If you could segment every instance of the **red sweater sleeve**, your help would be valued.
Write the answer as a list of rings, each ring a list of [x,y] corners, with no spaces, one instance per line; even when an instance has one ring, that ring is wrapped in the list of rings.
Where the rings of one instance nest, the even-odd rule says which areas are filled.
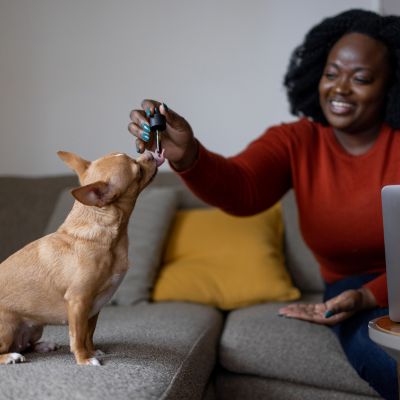
[[[325,282],[332,283],[349,276],[368,273],[383,274],[366,285],[374,295],[380,307],[384,307],[388,304],[386,279],[380,193],[382,185],[397,184],[400,180],[400,171],[398,167],[398,154],[400,147],[400,136],[390,128],[384,125],[373,150],[359,157],[355,157],[345,152],[338,143],[331,128],[322,126],[304,118],[292,124],[284,124],[270,128],[242,152],[234,157],[226,158],[206,150],[199,142],[199,157],[190,169],[178,173],[188,188],[200,199],[231,214],[241,216],[251,215],[264,211],[280,199],[293,186],[295,190],[299,214],[300,229],[305,242],[313,252],[321,267],[321,272]]]
[[[388,307],[388,299],[387,280],[387,276],[386,272],[385,272],[377,278],[365,285],[363,286],[366,287],[371,291],[375,298],[380,308]]]
[[[269,129],[263,136],[250,144],[242,153],[234,157],[226,158],[206,150],[199,142],[199,156],[195,164],[188,170],[181,172],[177,172],[190,190],[199,198],[208,204],[220,208],[228,213],[239,216],[253,215],[263,211],[277,202],[292,186],[289,151],[285,142],[286,136],[281,134],[279,127]]]

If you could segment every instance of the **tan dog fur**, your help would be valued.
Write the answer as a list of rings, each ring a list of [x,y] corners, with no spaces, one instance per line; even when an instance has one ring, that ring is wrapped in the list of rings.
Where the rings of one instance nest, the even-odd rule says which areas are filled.
[[[70,191],[77,200],[67,218],[57,231],[31,243],[12,255],[0,265],[0,364],[5,364],[26,361],[20,353],[27,349],[41,352],[53,350],[59,346],[53,342],[38,343],[45,325],[69,325],[70,347],[79,365],[100,365],[95,356],[103,353],[94,349],[93,337],[99,312],[115,292],[129,268],[127,225],[138,195],[155,177],[157,170],[156,162],[150,152],[134,160],[121,153],[112,153],[93,162],[86,161],[71,153],[57,152],[61,159],[78,174],[81,187]]]

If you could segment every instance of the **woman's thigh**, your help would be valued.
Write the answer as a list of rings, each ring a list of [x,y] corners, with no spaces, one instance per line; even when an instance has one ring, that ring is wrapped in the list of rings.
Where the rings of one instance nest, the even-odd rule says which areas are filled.
[[[349,361],[361,377],[367,381],[378,393],[386,399],[398,399],[397,372],[397,363],[369,338],[368,329],[368,322],[373,319],[388,315],[388,308],[374,308],[374,309],[362,311],[333,328]],[[367,274],[346,278],[334,284],[327,284],[324,299],[326,301],[349,289],[359,289],[363,285],[376,278],[378,274]]]

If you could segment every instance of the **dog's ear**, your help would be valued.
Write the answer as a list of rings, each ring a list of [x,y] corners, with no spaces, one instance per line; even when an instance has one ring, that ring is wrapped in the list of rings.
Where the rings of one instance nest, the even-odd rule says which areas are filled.
[[[114,200],[117,199],[118,195],[108,184],[103,181],[99,181],[94,183],[78,188],[71,190],[71,194],[80,202],[85,205],[92,206],[103,207],[109,204]]]
[[[61,151],[57,151],[58,155],[65,164],[79,175],[86,171],[88,167],[92,164],[88,161],[84,160],[78,156],[72,153]]]

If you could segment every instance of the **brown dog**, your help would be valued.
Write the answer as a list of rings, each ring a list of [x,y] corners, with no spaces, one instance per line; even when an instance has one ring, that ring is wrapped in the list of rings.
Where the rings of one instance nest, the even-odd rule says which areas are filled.
[[[20,353],[27,349],[40,352],[53,350],[60,346],[51,342],[38,343],[45,325],[69,325],[70,347],[79,365],[100,365],[95,356],[104,353],[94,348],[93,337],[100,309],[111,299],[129,268],[127,225],[138,195],[154,178],[163,160],[155,160],[151,153],[146,153],[135,160],[121,153],[112,153],[93,162],[86,161],[71,153],[59,151],[58,155],[71,169],[77,172],[82,186],[71,191],[76,200],[72,210],[65,221],[57,231],[31,243],[11,256],[0,265],[0,365],[26,361]]]

